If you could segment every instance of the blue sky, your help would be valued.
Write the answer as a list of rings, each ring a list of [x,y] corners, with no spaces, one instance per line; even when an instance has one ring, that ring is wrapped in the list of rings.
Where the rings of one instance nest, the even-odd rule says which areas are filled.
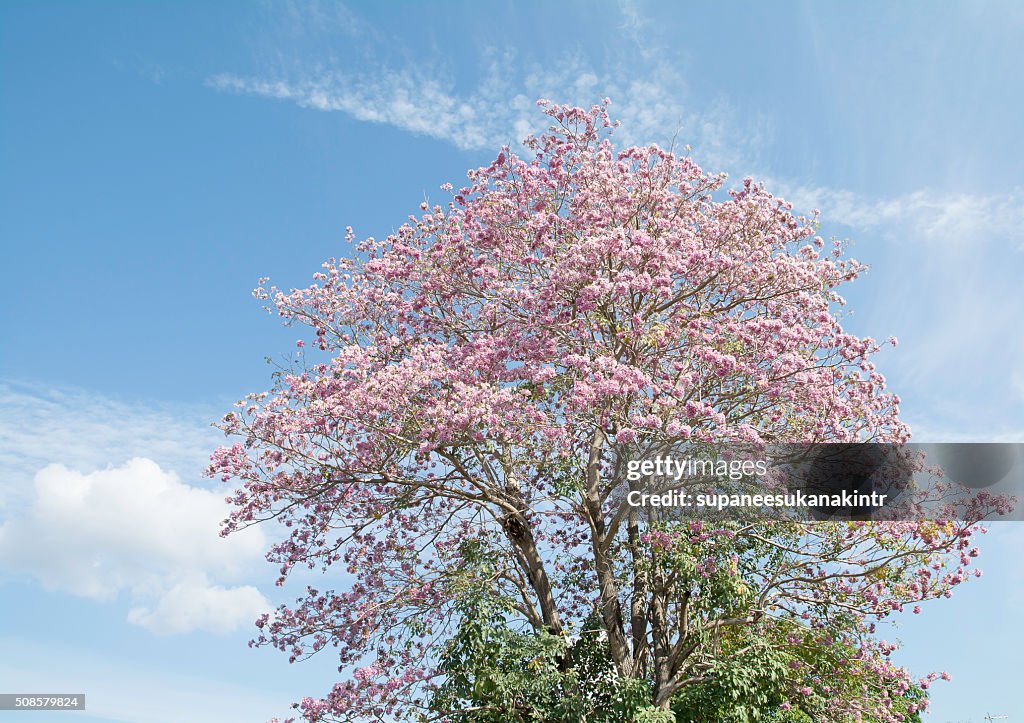
[[[422,4],[7,2],[0,9],[0,431],[0,689],[88,693],[90,721],[263,721],[302,695],[325,692],[334,674],[329,659],[289,667],[284,655],[246,648],[255,612],[289,593],[272,588],[274,572],[260,557],[264,532],[225,542],[215,536],[223,492],[198,474],[217,437],[207,426],[243,394],[267,387],[270,370],[262,359],[286,353],[295,339],[248,296],[260,275],[286,287],[305,284],[324,258],[345,254],[344,226],[362,235],[385,235],[446,181],[460,182],[467,168],[487,163],[500,147],[544,126],[534,100],[588,103],[610,95],[626,141],[686,145],[708,170],[757,176],[801,209],[821,208],[824,233],[856,240],[851,253],[873,269],[848,290],[851,331],[902,342],[878,360],[919,440],[1024,440],[1024,208],[1021,79],[1024,5],[1015,2],[905,3],[427,3]],[[1001,522],[983,546],[984,576],[891,633],[907,643],[900,659],[916,672],[949,669],[954,682],[935,686],[933,721],[981,721],[986,711],[1024,720],[1016,685],[1024,649],[1019,610],[1024,600],[1024,530]]]

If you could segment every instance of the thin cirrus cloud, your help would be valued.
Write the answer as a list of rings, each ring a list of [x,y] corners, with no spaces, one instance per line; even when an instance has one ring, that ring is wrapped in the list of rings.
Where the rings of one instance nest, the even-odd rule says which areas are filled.
[[[942,430],[947,439],[970,437],[1017,439],[1021,436],[1019,401],[1024,395],[1019,359],[1024,355],[1024,337],[1006,332],[1016,327],[1024,313],[1024,296],[1019,295],[1019,273],[1024,247],[1024,189],[1018,188],[999,193],[945,192],[921,189],[885,199],[873,199],[848,191],[774,181],[771,186],[800,210],[819,208],[823,224],[832,230],[837,223],[869,243],[867,248],[855,247],[855,256],[863,251],[871,262],[878,262],[867,278],[874,292],[864,309],[868,329],[899,336],[904,348],[885,365],[902,389],[915,389],[920,393],[911,408],[921,420],[914,429]]]
[[[460,94],[439,68],[429,72],[410,67],[383,71],[375,75],[357,77],[336,68],[293,72],[265,77],[220,73],[207,79],[207,85],[216,90],[293,102],[302,107],[322,111],[341,112],[357,120],[385,125],[450,143],[460,150],[495,150],[504,145],[515,146],[528,135],[544,129],[535,102],[540,99],[589,105],[607,95],[614,99],[614,116],[622,121],[626,141],[670,140],[674,131],[684,129],[697,145],[707,145],[705,155],[715,160],[722,150],[720,125],[728,120],[726,114],[715,108],[714,118],[688,112],[678,99],[680,95],[661,72],[645,79],[630,79],[627,72],[597,71],[577,56],[567,56],[550,68],[517,63],[513,54],[492,51],[482,60],[483,76],[475,90]]]
[[[799,209],[817,208],[825,218],[862,231],[882,231],[889,240],[946,244],[956,246],[965,246],[993,241],[1007,249],[1024,250],[1024,189],[1018,188],[995,194],[953,193],[921,189],[884,199],[871,199],[850,191],[824,187],[792,185],[783,181],[777,184],[782,194]]]
[[[615,45],[597,52],[564,50],[555,58],[531,58],[512,48],[484,47],[472,64],[476,78],[458,80],[460,63],[438,52],[413,59],[389,49],[405,46],[398,38],[386,36],[340,4],[300,6],[286,2],[284,12],[275,13],[263,44],[274,49],[254,73],[217,73],[205,79],[207,86],[218,91],[292,102],[301,107],[345,114],[359,121],[382,124],[452,144],[460,150],[497,150],[504,145],[515,147],[528,135],[543,131],[547,125],[535,106],[537,99],[587,106],[609,96],[613,101],[612,115],[623,123],[618,135],[624,143],[672,143],[677,136],[695,147],[701,161],[717,168],[736,167],[742,158],[755,156],[765,136],[764,118],[757,113],[736,113],[723,98],[702,106],[699,112],[690,106],[687,85],[671,52],[661,52],[647,31],[649,24],[631,2],[620,2],[618,11],[619,37]],[[342,59],[336,55],[341,39],[347,51]]]
[[[885,361],[886,374],[907,402],[904,415],[917,436],[949,441],[1020,441],[1024,436],[1020,418],[1021,374],[1018,360],[1024,356],[1024,337],[1009,332],[1024,314],[1024,298],[1018,292],[1024,242],[1024,190],[1018,188],[999,193],[945,192],[921,189],[885,199],[873,199],[848,191],[775,182],[772,186],[798,209],[819,208],[824,226],[843,225],[867,245],[853,247],[854,255],[874,266],[864,281],[871,289],[870,301],[857,306],[867,333],[900,337],[900,352]]]
[[[629,63],[622,62],[603,72],[570,54],[546,70],[537,65],[515,63],[511,53],[499,59],[495,50],[484,64],[484,76],[475,90],[460,94],[440,71],[428,74],[411,67],[358,78],[340,70],[326,69],[273,74],[266,77],[222,73],[209,77],[205,83],[214,90],[292,102],[301,107],[328,112],[340,112],[360,121],[382,124],[449,143],[461,150],[495,150],[505,145],[515,147],[527,136],[545,129],[535,103],[541,99],[587,106],[607,96],[613,100],[612,115],[623,124],[617,135],[626,143],[644,144],[654,141],[667,145],[682,136],[699,152],[700,160],[717,168],[737,165],[756,148],[764,134],[763,124],[757,117],[740,124],[725,101],[718,100],[700,113],[692,112],[681,100],[684,92],[676,75],[657,66],[645,79],[630,78]]]
[[[339,111],[361,121],[383,124],[450,143],[461,150],[496,149],[504,144],[513,145],[538,129],[535,99],[544,98],[586,104],[605,94],[615,99],[614,114],[624,125],[619,135],[628,143],[670,142],[673,135],[684,137],[697,148],[700,159],[716,167],[755,168],[752,150],[764,136],[763,123],[756,124],[743,133],[734,132],[738,127],[725,101],[718,101],[702,113],[691,112],[679,101],[680,91],[659,72],[641,81],[599,74],[576,58],[556,65],[570,70],[542,72],[535,70],[525,72],[517,83],[504,76],[497,62],[478,92],[460,95],[435,77],[423,77],[414,69],[356,80],[334,70],[306,78],[276,79],[220,74],[209,78],[206,84],[217,90],[294,102],[299,106],[322,111]],[[1005,239],[1018,251],[1024,248],[1024,189],[1016,188],[996,194],[952,193],[921,188],[890,198],[876,199],[844,189],[780,182],[772,185],[799,209],[819,208],[825,218],[862,231],[879,231],[908,240],[963,245],[988,238]],[[494,88],[510,89],[509,94],[496,95]],[[731,144],[730,137],[744,140]]]
[[[224,437],[209,424],[223,410],[189,405],[142,403],[117,399],[83,389],[50,386],[15,380],[0,380],[0,469],[4,470],[0,483],[0,501],[28,488],[33,475],[48,464],[59,463],[73,469],[89,471],[124,462],[134,457],[146,457],[185,478],[198,478],[209,457],[210,452]]]
[[[510,141],[514,130],[524,122],[530,105],[525,96],[514,98],[509,107],[513,112],[501,120],[492,111],[490,99],[483,96],[460,97],[430,78],[421,78],[412,73],[393,73],[368,81],[356,80],[344,74],[329,72],[315,78],[296,79],[247,77],[221,73],[208,79],[207,84],[217,90],[291,101],[302,107],[323,111],[339,111],[361,121],[390,125],[403,130],[449,142],[464,151],[499,146]]]
[[[534,106],[539,98],[586,106],[608,95],[613,101],[612,114],[623,123],[617,135],[625,143],[670,145],[680,138],[693,147],[695,158],[714,170],[727,169],[768,179],[761,153],[771,142],[771,121],[749,106],[740,110],[724,96],[702,104],[694,101],[674,49],[663,45],[652,32],[651,23],[632,1],[618,3],[619,41],[611,52],[564,52],[554,59],[524,58],[511,49],[486,48],[477,58],[478,78],[472,87],[457,83],[451,58],[436,55],[412,60],[378,57],[378,48],[399,45],[341,5],[300,7],[289,4],[287,12],[273,24],[290,30],[268,41],[279,46],[273,62],[250,74],[220,73],[207,78],[206,84],[215,90],[285,101],[318,111],[339,112],[360,121],[381,124],[449,143],[462,150],[496,150],[504,144],[514,146],[529,134],[543,130],[544,123]],[[820,208],[824,218],[863,232],[880,232],[892,239],[963,245],[990,238],[1008,241],[1016,250],[1024,249],[1024,188],[1015,188],[996,193],[952,193],[922,187],[885,199],[797,179],[774,179],[770,185],[800,209]],[[346,37],[346,62],[336,59],[333,49],[339,37]],[[362,56],[367,63],[355,73],[349,60]]]

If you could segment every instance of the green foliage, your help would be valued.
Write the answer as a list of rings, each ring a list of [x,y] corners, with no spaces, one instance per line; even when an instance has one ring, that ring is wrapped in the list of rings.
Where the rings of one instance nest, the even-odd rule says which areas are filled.
[[[516,631],[504,626],[500,614],[481,603],[466,611],[457,635],[448,643],[442,663],[447,675],[445,682],[437,690],[432,701],[433,711],[447,714],[447,721],[462,722],[538,721],[538,708],[549,708],[553,705],[552,694],[559,685],[558,661],[565,651],[565,640],[544,632],[537,634]]]
[[[673,697],[672,706],[677,721],[689,723],[757,723],[770,720],[781,704],[787,701],[788,655],[769,646],[757,645],[742,651],[733,651],[716,660],[706,682],[684,687]]]
[[[838,692],[857,678],[853,667],[835,666],[835,662],[853,652],[846,644],[812,645],[784,647],[777,642],[780,630],[743,628],[722,637],[722,647],[704,681],[685,686],[672,698],[670,711],[651,706],[652,684],[647,680],[617,677],[596,616],[590,618],[578,638],[511,628],[502,605],[476,597],[467,598],[457,634],[448,642],[441,668],[446,677],[431,698],[429,719],[457,723],[624,723],[811,723],[830,719],[828,701],[817,695],[793,697],[793,688],[815,677],[820,685],[823,671],[831,671],[828,682]],[[890,691],[901,713],[923,697],[923,690],[913,689],[901,698]],[[920,715],[907,713],[906,723],[921,723]],[[862,722],[871,723],[876,719],[866,714]]]
[[[832,699],[861,700],[870,712],[871,702],[885,696],[895,701],[897,711],[904,713],[924,696],[919,688],[901,697],[891,683],[884,683],[858,660],[853,640],[842,633],[851,622],[839,614],[831,616],[836,628],[817,632],[799,621],[766,617],[757,622],[721,627],[706,623],[748,614],[753,593],[745,581],[744,570],[748,565],[772,563],[773,548],[759,549],[751,541],[723,545],[672,534],[658,539],[642,572],[653,579],[671,575],[687,599],[679,601],[692,625],[684,637],[700,654],[693,657],[692,681],[673,694],[668,711],[651,706],[654,688],[650,678],[621,678],[612,662],[600,616],[592,614],[575,634],[554,635],[510,622],[517,617],[511,602],[495,595],[487,581],[493,573],[493,551],[484,539],[465,540],[459,552],[465,564],[452,589],[458,601],[459,625],[445,647],[440,667],[441,682],[432,692],[427,720],[455,723],[626,723],[808,723],[833,720]],[[674,523],[661,524],[655,532],[671,533]],[[917,713],[907,715],[907,723],[920,723]],[[862,723],[877,723],[869,712],[862,717]]]
[[[620,679],[616,674],[595,619],[590,620],[578,638],[510,628],[499,605],[474,599],[466,606],[457,633],[448,643],[442,661],[445,680],[435,691],[430,704],[431,714],[451,723],[520,723],[561,722],[620,723],[625,720],[643,723],[672,723],[672,713],[651,707],[651,684],[643,679]]]

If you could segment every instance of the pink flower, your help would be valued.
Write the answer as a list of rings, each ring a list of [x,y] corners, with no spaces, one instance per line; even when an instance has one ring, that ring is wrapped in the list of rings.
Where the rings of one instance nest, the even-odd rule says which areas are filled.
[[[631,428],[626,427],[619,430],[615,437],[616,442],[623,444],[628,444],[636,441],[638,437],[636,431]]]

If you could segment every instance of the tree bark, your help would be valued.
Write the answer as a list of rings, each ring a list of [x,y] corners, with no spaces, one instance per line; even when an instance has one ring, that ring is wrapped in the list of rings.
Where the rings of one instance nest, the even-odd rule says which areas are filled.
[[[633,675],[633,665],[623,627],[623,616],[615,576],[614,565],[609,554],[609,543],[603,512],[603,502],[600,492],[601,475],[600,470],[601,455],[607,437],[599,427],[592,437],[588,461],[584,508],[591,530],[592,548],[600,595],[600,612],[603,626],[607,634],[610,654],[621,676],[626,677]]]
[[[529,523],[522,512],[516,512],[505,516],[503,526],[507,537],[521,556],[520,562],[537,597],[544,625],[550,633],[556,635],[562,633],[562,624],[550,582]]]

